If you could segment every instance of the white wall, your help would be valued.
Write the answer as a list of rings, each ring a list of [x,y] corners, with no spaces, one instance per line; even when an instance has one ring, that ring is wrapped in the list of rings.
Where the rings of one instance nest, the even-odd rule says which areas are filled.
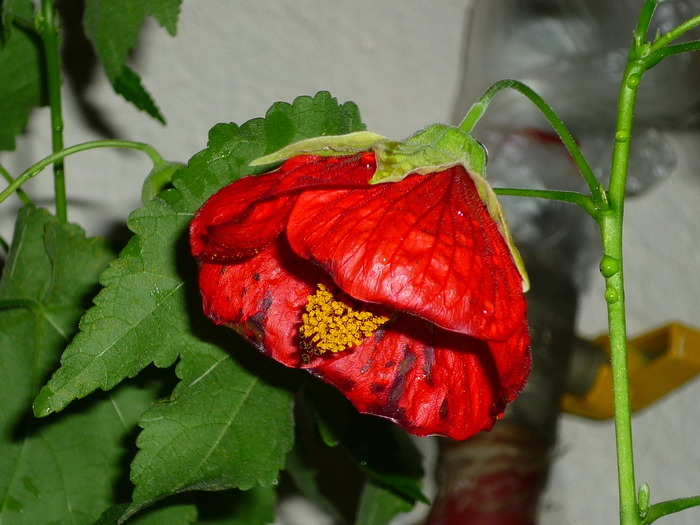
[[[184,0],[177,38],[171,38],[153,23],[149,23],[132,62],[169,121],[164,128],[113,95],[101,74],[89,94],[122,138],[149,142],[169,159],[185,161],[206,145],[208,129],[218,122],[241,122],[263,114],[272,102],[327,89],[342,101],[357,101],[369,129],[397,140],[434,121],[449,121],[459,88],[460,54],[467,0],[358,0],[343,2],[336,0]],[[626,252],[630,333],[635,334],[674,319],[700,327],[700,155],[696,136],[680,136],[673,138],[683,158],[674,174],[643,197],[629,203]],[[584,525],[616,522],[617,505],[612,426],[564,416],[556,464],[543,509],[544,524]],[[638,481],[651,484],[652,500],[700,494],[700,407],[700,382],[689,383],[635,419]],[[70,219],[80,223],[92,234],[100,233],[139,205],[140,186],[150,163],[136,153],[98,151],[67,160]],[[46,111],[37,116],[28,139],[21,141],[18,152],[1,158],[15,174],[47,153],[49,141]],[[582,334],[593,335],[606,329],[602,280],[593,275],[591,289],[583,296],[579,326]],[[99,138],[86,128],[66,89],[66,144]],[[690,525],[700,522],[700,510],[692,510],[663,521],[670,525]],[[26,187],[34,195],[50,195],[48,171]],[[0,206],[0,229],[5,239],[10,237],[11,206]]]

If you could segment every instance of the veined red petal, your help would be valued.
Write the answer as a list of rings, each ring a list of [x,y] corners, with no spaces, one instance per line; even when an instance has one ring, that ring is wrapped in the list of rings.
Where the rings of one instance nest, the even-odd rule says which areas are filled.
[[[505,340],[518,329],[524,318],[526,308],[521,278],[504,239],[480,198],[473,182],[462,166],[426,175],[412,175],[400,182],[379,184],[363,190],[307,191],[299,196],[289,217],[287,235],[293,250],[304,258],[321,266],[344,291],[359,300],[386,305],[417,315],[447,329],[489,340]]]
[[[427,321],[417,319],[409,315],[400,314],[395,322],[368,339],[360,346],[330,357],[323,356],[313,359],[311,371],[343,392],[360,412],[382,416],[392,420],[411,433],[421,436],[437,434],[457,439],[464,439],[481,430],[490,428],[506,406],[507,401],[522,389],[529,367],[517,366],[508,372],[512,384],[504,384],[500,369],[494,358],[490,345],[482,340],[436,327]],[[517,360],[529,362],[528,336],[520,332],[510,338],[513,347],[512,364]]]
[[[309,294],[313,294],[321,278],[322,270],[299,257],[291,251],[284,236],[280,236],[256,255],[228,265],[205,263],[200,268],[199,283],[202,296],[204,313],[216,323],[227,325],[242,334],[262,352],[287,366],[299,368],[303,364],[298,331]]]
[[[300,190],[330,186],[338,188],[366,186],[376,168],[373,154],[367,153],[341,157],[298,156],[288,160],[275,171],[259,176],[246,176],[225,187],[211,197],[197,213],[190,226],[190,240],[193,256],[199,260],[221,264],[227,264],[259,252],[284,230],[289,213]]]

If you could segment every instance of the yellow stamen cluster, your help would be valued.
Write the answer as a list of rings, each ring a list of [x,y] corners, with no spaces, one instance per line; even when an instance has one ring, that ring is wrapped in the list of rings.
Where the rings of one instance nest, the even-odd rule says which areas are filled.
[[[303,323],[299,330],[302,340],[309,349],[318,355],[327,351],[338,352],[361,344],[364,338],[371,336],[380,326],[388,321],[389,317],[377,314],[368,310],[358,310],[354,309],[349,298],[344,300],[338,300],[325,284],[318,284],[318,288],[315,294],[308,297],[306,312],[302,317]]]

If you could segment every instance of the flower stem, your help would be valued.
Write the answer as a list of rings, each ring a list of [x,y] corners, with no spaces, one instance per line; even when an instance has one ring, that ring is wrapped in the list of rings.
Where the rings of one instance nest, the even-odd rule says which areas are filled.
[[[518,196],[560,201],[578,205],[582,208],[597,220],[600,216],[600,210],[597,209],[590,196],[577,192],[567,191],[532,189],[510,188],[492,188],[497,195]]]
[[[511,79],[506,79],[496,83],[489,88],[471,108],[459,126],[461,130],[467,133],[471,133],[478,120],[482,117],[487,107],[498,92],[507,89],[513,89],[519,92],[531,100],[547,119],[564,144],[582,174],[591,194],[592,200],[596,207],[602,209],[606,207],[605,193],[573,137],[556,113],[536,92],[526,85],[519,81]]]
[[[14,179],[8,171],[0,164],[0,175],[10,184],[14,183]],[[33,204],[31,200],[23,190],[17,188],[17,196],[21,199],[24,204]]]
[[[60,59],[58,44],[58,28],[54,16],[53,0],[42,0],[40,14],[37,20],[38,28],[43,40],[48,87],[49,103],[51,112],[52,150],[55,153],[63,149],[63,122],[62,113]],[[65,181],[65,173],[63,159],[59,158],[54,164],[54,184],[56,215],[62,222],[67,222],[67,203]]]
[[[21,185],[35,176],[48,166],[62,160],[67,156],[87,150],[91,149],[112,147],[117,148],[133,149],[145,152],[151,159],[155,165],[162,163],[163,159],[154,148],[147,144],[123,140],[103,140],[79,144],[54,153],[38,162],[26,170],[18,177],[12,181],[8,187],[0,193],[0,203],[7,199],[11,194],[19,189]]]

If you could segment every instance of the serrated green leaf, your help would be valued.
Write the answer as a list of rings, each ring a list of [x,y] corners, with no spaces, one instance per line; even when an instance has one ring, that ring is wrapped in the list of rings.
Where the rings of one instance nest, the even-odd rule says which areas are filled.
[[[113,80],[113,87],[116,93],[122,96],[126,100],[132,103],[138,109],[147,113],[151,116],[165,125],[166,123],[165,119],[149,93],[142,85],[140,77],[131,69],[127,66],[124,66],[121,73]]]
[[[86,0],[83,23],[87,37],[93,43],[98,57],[104,68],[106,73],[116,92],[122,95],[129,101],[159,120],[164,121],[151,97],[141,85],[139,77],[125,66],[129,53],[136,44],[140,30],[147,16],[153,16],[171,35],[175,35],[181,0]]]
[[[78,320],[96,289],[98,273],[113,256],[103,240],[85,238],[84,232],[77,226],[63,224],[47,212],[29,206],[20,210],[12,245],[0,284],[0,446],[0,521],[5,525],[33,525],[42,523],[71,524],[90,524],[113,502],[114,485],[123,477],[124,439],[135,429],[137,420],[154,398],[161,383],[128,384],[76,407],[54,420],[39,423],[31,417],[31,401],[44,379],[56,365],[60,353],[77,329]]]
[[[413,503],[394,491],[389,486],[371,478],[367,482],[361,498],[355,525],[388,525],[394,517],[401,513],[410,511],[413,507]]]
[[[220,124],[211,129],[208,147],[190,160],[188,167],[177,172],[172,181],[174,189],[165,191],[130,216],[128,224],[135,235],[117,259],[100,277],[104,289],[95,299],[95,306],[81,319],[81,331],[64,353],[60,367],[35,401],[35,414],[42,415],[61,410],[74,399],[83,397],[98,388],[108,390],[125,378],[132,377],[151,362],[160,367],[170,366],[181,352],[200,343],[201,339],[191,330],[193,321],[206,328],[212,325],[201,315],[201,304],[197,288],[197,268],[189,253],[187,234],[190,219],[207,198],[226,184],[252,172],[249,162],[263,154],[277,150],[291,142],[324,134],[340,134],[363,129],[357,108],[352,102],[341,105],[325,91],[313,97],[299,97],[293,104],[277,103],[269,110],[265,119],[254,119],[240,126],[233,124]],[[271,122],[282,124],[284,132],[272,126]]]
[[[6,42],[0,48],[0,98],[0,150],[14,150],[16,137],[22,133],[28,122],[31,111],[35,108],[45,104],[41,43],[37,35],[18,27],[13,27],[11,31],[5,31]],[[31,17],[33,12],[33,5],[30,0],[13,0],[11,9],[15,12]],[[9,12],[10,6],[3,5],[3,21],[7,23],[12,16]]]
[[[176,372],[181,380],[170,398],[155,405],[143,416],[139,424],[144,428],[136,443],[140,450],[132,464],[131,478],[136,486],[130,511],[134,512],[170,494],[196,489],[209,490],[222,490],[235,487],[246,490],[258,485],[271,485],[275,480],[293,441],[292,392],[269,383],[280,370],[280,365],[254,351],[241,340],[238,348],[232,348],[237,357],[233,359],[230,353],[212,344],[202,343],[184,351]]]

